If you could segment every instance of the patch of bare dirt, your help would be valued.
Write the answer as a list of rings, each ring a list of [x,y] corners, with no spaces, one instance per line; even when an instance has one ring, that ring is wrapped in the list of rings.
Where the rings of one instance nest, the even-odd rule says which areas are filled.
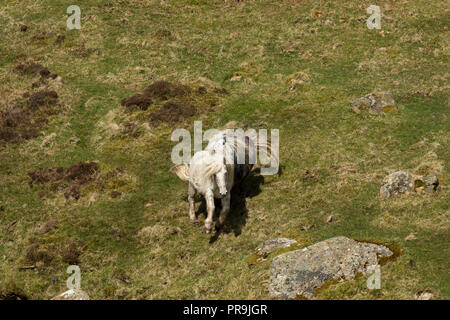
[[[67,263],[71,265],[77,265],[79,262],[79,258],[81,254],[81,252],[79,246],[74,242],[72,242],[66,247],[61,250],[60,254],[63,261],[63,262]]]
[[[43,247],[38,244],[31,244],[26,250],[26,260],[31,263],[43,262],[44,263],[50,263],[54,258],[53,250],[48,249]]]
[[[39,134],[36,128],[40,124],[39,121],[34,126],[31,122],[31,115],[30,111],[22,108],[11,108],[4,110],[0,110],[0,143],[5,142],[18,143],[24,140],[38,136]]]
[[[153,83],[140,92],[121,101],[121,105],[129,112],[138,111],[136,110],[147,111],[151,105],[153,109],[148,114],[148,124],[154,128],[164,123],[171,125],[198,114],[213,111],[216,107],[218,103],[218,95],[228,94],[227,90],[223,88],[219,88],[206,84],[184,84],[160,80]],[[129,121],[124,124],[123,134],[129,135],[135,138],[139,136],[139,124]],[[139,118],[144,119],[145,114]]]
[[[59,97],[56,91],[43,89],[35,92],[31,91],[24,93],[22,97],[11,105],[0,106],[0,144],[5,143],[19,143],[25,140],[39,136],[41,128],[48,122],[48,116],[58,114],[60,111]],[[45,83],[48,79],[54,79],[58,76],[53,73],[47,68],[33,61],[29,61],[16,65],[13,70],[20,75],[39,76],[39,80],[32,84],[32,88],[38,87]]]
[[[48,68],[43,66],[39,63],[32,60],[27,61],[19,64],[14,67],[13,70],[16,73],[23,76],[30,76],[34,77],[36,76],[40,76],[36,81],[32,83],[32,88],[40,87],[48,83],[48,80],[57,79],[58,75],[49,70]],[[26,56],[24,55],[23,59]],[[18,60],[17,58],[16,56],[16,60]]]
[[[30,95],[27,101],[28,104],[31,109],[35,109],[43,107],[55,106],[57,104],[58,100],[58,95],[55,91],[45,90],[41,90],[39,91],[34,93]]]
[[[173,98],[183,96],[189,94],[191,89],[187,86],[179,84],[172,83],[165,81],[156,81],[151,85],[144,89],[143,94],[152,97],[162,100],[168,100],[169,98]]]
[[[126,98],[121,101],[122,106],[124,106],[128,111],[132,110],[134,106],[138,107],[141,110],[147,110],[148,108],[153,102],[152,98],[143,94],[136,94],[132,96],[127,98]]]
[[[30,187],[36,184],[46,184],[43,189],[39,191],[38,195],[41,197],[46,197],[50,195],[51,191],[65,189],[64,195],[66,199],[72,198],[76,200],[80,199],[80,188],[95,181],[98,171],[98,164],[94,162],[81,162],[68,167],[54,167],[40,168],[32,172],[28,173],[31,179],[29,183]]]
[[[45,79],[50,78],[55,79],[58,75],[52,72],[46,67],[45,67],[38,63],[30,60],[30,61],[16,65],[13,70],[17,73],[21,75],[26,75],[35,76],[39,75],[43,78]]]
[[[172,124],[178,122],[182,118],[187,118],[192,116],[196,114],[196,108],[190,104],[178,101],[169,101],[164,104],[160,109],[150,114],[149,119],[149,123],[153,126],[157,126],[163,122]]]
[[[165,81],[157,81],[152,84],[146,88],[140,93],[134,95],[130,97],[126,98],[121,101],[122,106],[123,106],[129,110],[134,106],[136,106],[142,110],[147,110],[150,105],[152,104],[154,99],[164,101],[169,99],[186,95],[190,93],[190,87],[179,84],[176,84]]]

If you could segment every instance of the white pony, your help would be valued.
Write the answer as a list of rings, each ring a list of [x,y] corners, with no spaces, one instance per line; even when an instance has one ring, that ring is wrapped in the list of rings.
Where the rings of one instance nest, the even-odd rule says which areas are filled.
[[[214,202],[214,198],[220,198],[222,206],[219,218],[216,227],[219,228],[223,225],[225,219],[230,209],[231,194],[231,190],[235,183],[242,181],[250,172],[253,167],[256,143],[249,137],[225,130],[219,132],[212,137],[204,151],[198,151],[191,159],[189,165],[183,164],[177,165],[170,170],[184,181],[189,181],[188,195],[189,207],[189,215],[192,222],[197,223],[194,207],[194,198],[196,191],[205,197],[207,206],[207,217],[205,221],[205,227],[206,233],[210,233],[213,225],[213,218],[215,207]]]

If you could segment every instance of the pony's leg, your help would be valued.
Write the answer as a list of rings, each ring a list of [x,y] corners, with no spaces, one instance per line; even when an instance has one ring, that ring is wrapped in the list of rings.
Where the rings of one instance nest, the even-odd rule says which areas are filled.
[[[212,228],[214,211],[215,211],[214,198],[212,191],[208,191],[205,196],[207,207],[207,217],[205,221],[205,231],[206,233],[210,233]]]
[[[195,189],[191,183],[189,183],[188,193],[189,211],[189,216],[192,223],[197,224],[197,219],[195,214],[194,201],[194,197],[196,192]]]
[[[231,191],[229,191],[225,197],[221,199],[222,209],[221,208],[220,216],[218,222],[218,227],[224,226],[223,225],[227,215],[230,210],[231,195]]]

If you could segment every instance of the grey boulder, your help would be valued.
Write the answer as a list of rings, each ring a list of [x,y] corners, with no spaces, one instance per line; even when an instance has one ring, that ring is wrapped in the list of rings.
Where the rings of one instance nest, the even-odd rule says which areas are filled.
[[[369,243],[357,241],[349,238],[340,236],[332,238],[298,250],[288,252],[280,255],[274,258],[271,264],[271,274],[269,288],[269,294],[275,298],[286,299],[290,299],[302,297],[310,299],[314,297],[315,290],[319,288],[326,282],[333,279],[346,280],[351,280],[355,278],[358,273],[365,274],[374,272],[382,257],[391,257],[394,253],[385,246]]]
[[[426,193],[430,194],[437,190],[439,184],[439,180],[436,176],[432,174],[426,175],[415,175],[410,173],[406,171],[397,171],[385,177],[380,188],[380,196],[383,198],[389,198],[397,196],[402,194],[406,194],[414,192],[419,194]]]
[[[352,111],[359,114],[363,110],[368,110],[369,113],[375,115],[385,113],[398,113],[398,108],[395,102],[392,92],[388,91],[380,91],[378,90],[363,97],[353,99],[350,103],[350,107]]]

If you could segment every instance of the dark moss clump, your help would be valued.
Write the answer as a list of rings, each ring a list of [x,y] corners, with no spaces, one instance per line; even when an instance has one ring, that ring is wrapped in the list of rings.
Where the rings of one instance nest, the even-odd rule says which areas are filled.
[[[149,123],[153,126],[157,126],[163,122],[172,124],[178,122],[180,119],[190,117],[196,114],[196,108],[190,104],[182,102],[176,101],[169,101],[163,105],[160,109],[152,113],[149,117]]]
[[[85,184],[92,181],[94,179],[94,175],[97,173],[98,169],[98,164],[95,162],[80,162],[69,167],[65,169],[67,179],[78,182],[81,184]]]
[[[43,90],[33,93],[28,92],[23,95],[23,100],[16,103],[12,106],[0,107],[0,142],[19,143],[25,140],[39,136],[40,129],[48,122],[48,116],[59,113],[58,95],[55,91],[47,90]],[[47,74],[48,69],[43,73],[40,65],[32,64],[20,65],[19,72],[28,73],[39,72],[42,79],[42,74]]]

